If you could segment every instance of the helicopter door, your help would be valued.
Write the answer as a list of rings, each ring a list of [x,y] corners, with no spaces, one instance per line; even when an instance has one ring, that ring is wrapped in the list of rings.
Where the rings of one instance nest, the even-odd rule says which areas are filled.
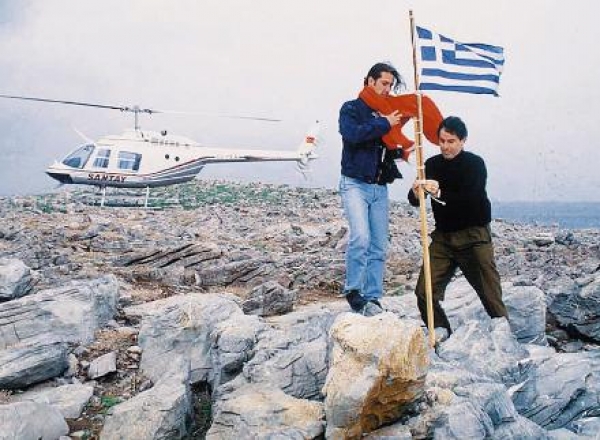
[[[118,168],[121,170],[139,171],[142,155],[138,153],[127,152],[125,151],[120,151],[118,155]]]
[[[63,164],[68,166],[74,168],[82,169],[84,167],[93,151],[94,151],[94,144],[88,144],[79,148],[73,152],[68,155],[62,162]]]

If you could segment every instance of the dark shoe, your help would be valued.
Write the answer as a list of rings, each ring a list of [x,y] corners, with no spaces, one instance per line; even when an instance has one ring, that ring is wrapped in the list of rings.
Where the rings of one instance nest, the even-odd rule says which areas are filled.
[[[369,300],[364,306],[360,312],[363,316],[367,316],[368,317],[377,315],[383,312],[382,308],[376,304],[377,301]]]
[[[374,303],[376,305],[380,308],[383,309],[383,308],[379,300],[375,299],[371,299],[370,302]]]
[[[434,342],[437,346],[438,345],[446,341],[449,337],[451,333],[452,332],[448,329],[444,327],[435,327],[434,330]],[[429,333],[428,328],[424,327],[425,336],[428,338]]]
[[[355,312],[360,312],[363,308],[367,302],[361,295],[358,290],[350,290],[345,293],[346,300],[347,300],[351,308]]]

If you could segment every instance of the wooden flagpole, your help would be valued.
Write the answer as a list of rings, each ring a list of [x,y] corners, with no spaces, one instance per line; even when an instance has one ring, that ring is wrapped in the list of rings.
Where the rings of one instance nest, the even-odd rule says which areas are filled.
[[[426,205],[423,185],[418,185],[418,194],[420,213],[420,218],[421,240],[423,251],[423,264],[425,284],[427,315],[427,324],[429,335],[429,343],[431,347],[435,347],[435,336],[432,293],[431,272],[428,235]],[[418,117],[414,120],[417,179],[423,182],[426,178],[422,140],[423,134],[422,96],[419,91],[419,76],[417,66],[417,61],[414,18],[412,9],[409,12],[410,19],[413,63],[415,92],[417,100]]]

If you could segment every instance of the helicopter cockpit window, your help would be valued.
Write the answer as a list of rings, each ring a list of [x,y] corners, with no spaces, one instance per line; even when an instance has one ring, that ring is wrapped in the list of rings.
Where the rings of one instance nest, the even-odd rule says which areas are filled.
[[[124,170],[129,170],[138,171],[139,169],[142,155],[137,153],[121,151],[118,156],[118,168]]]
[[[107,168],[108,166],[111,150],[107,149],[99,149],[96,157],[94,161],[93,166],[97,168]]]
[[[88,144],[81,147],[67,156],[62,162],[63,164],[71,167],[80,169],[84,167],[86,163],[95,148],[92,144]]]

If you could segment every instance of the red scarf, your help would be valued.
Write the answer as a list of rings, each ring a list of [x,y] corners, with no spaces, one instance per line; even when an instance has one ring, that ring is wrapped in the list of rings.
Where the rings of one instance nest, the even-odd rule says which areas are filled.
[[[416,94],[409,94],[397,96],[386,96],[377,94],[373,88],[365,86],[358,97],[365,102],[367,106],[383,115],[387,115],[398,109],[402,116],[399,124],[391,128],[389,132],[382,137],[387,149],[392,150],[402,148],[403,152],[403,159],[407,160],[413,148],[414,142],[403,135],[401,128],[412,118],[417,117],[417,99]],[[441,112],[433,101],[428,96],[422,96],[423,120],[423,131],[426,138],[433,144],[438,145],[439,141],[437,133],[439,126],[443,119]]]

